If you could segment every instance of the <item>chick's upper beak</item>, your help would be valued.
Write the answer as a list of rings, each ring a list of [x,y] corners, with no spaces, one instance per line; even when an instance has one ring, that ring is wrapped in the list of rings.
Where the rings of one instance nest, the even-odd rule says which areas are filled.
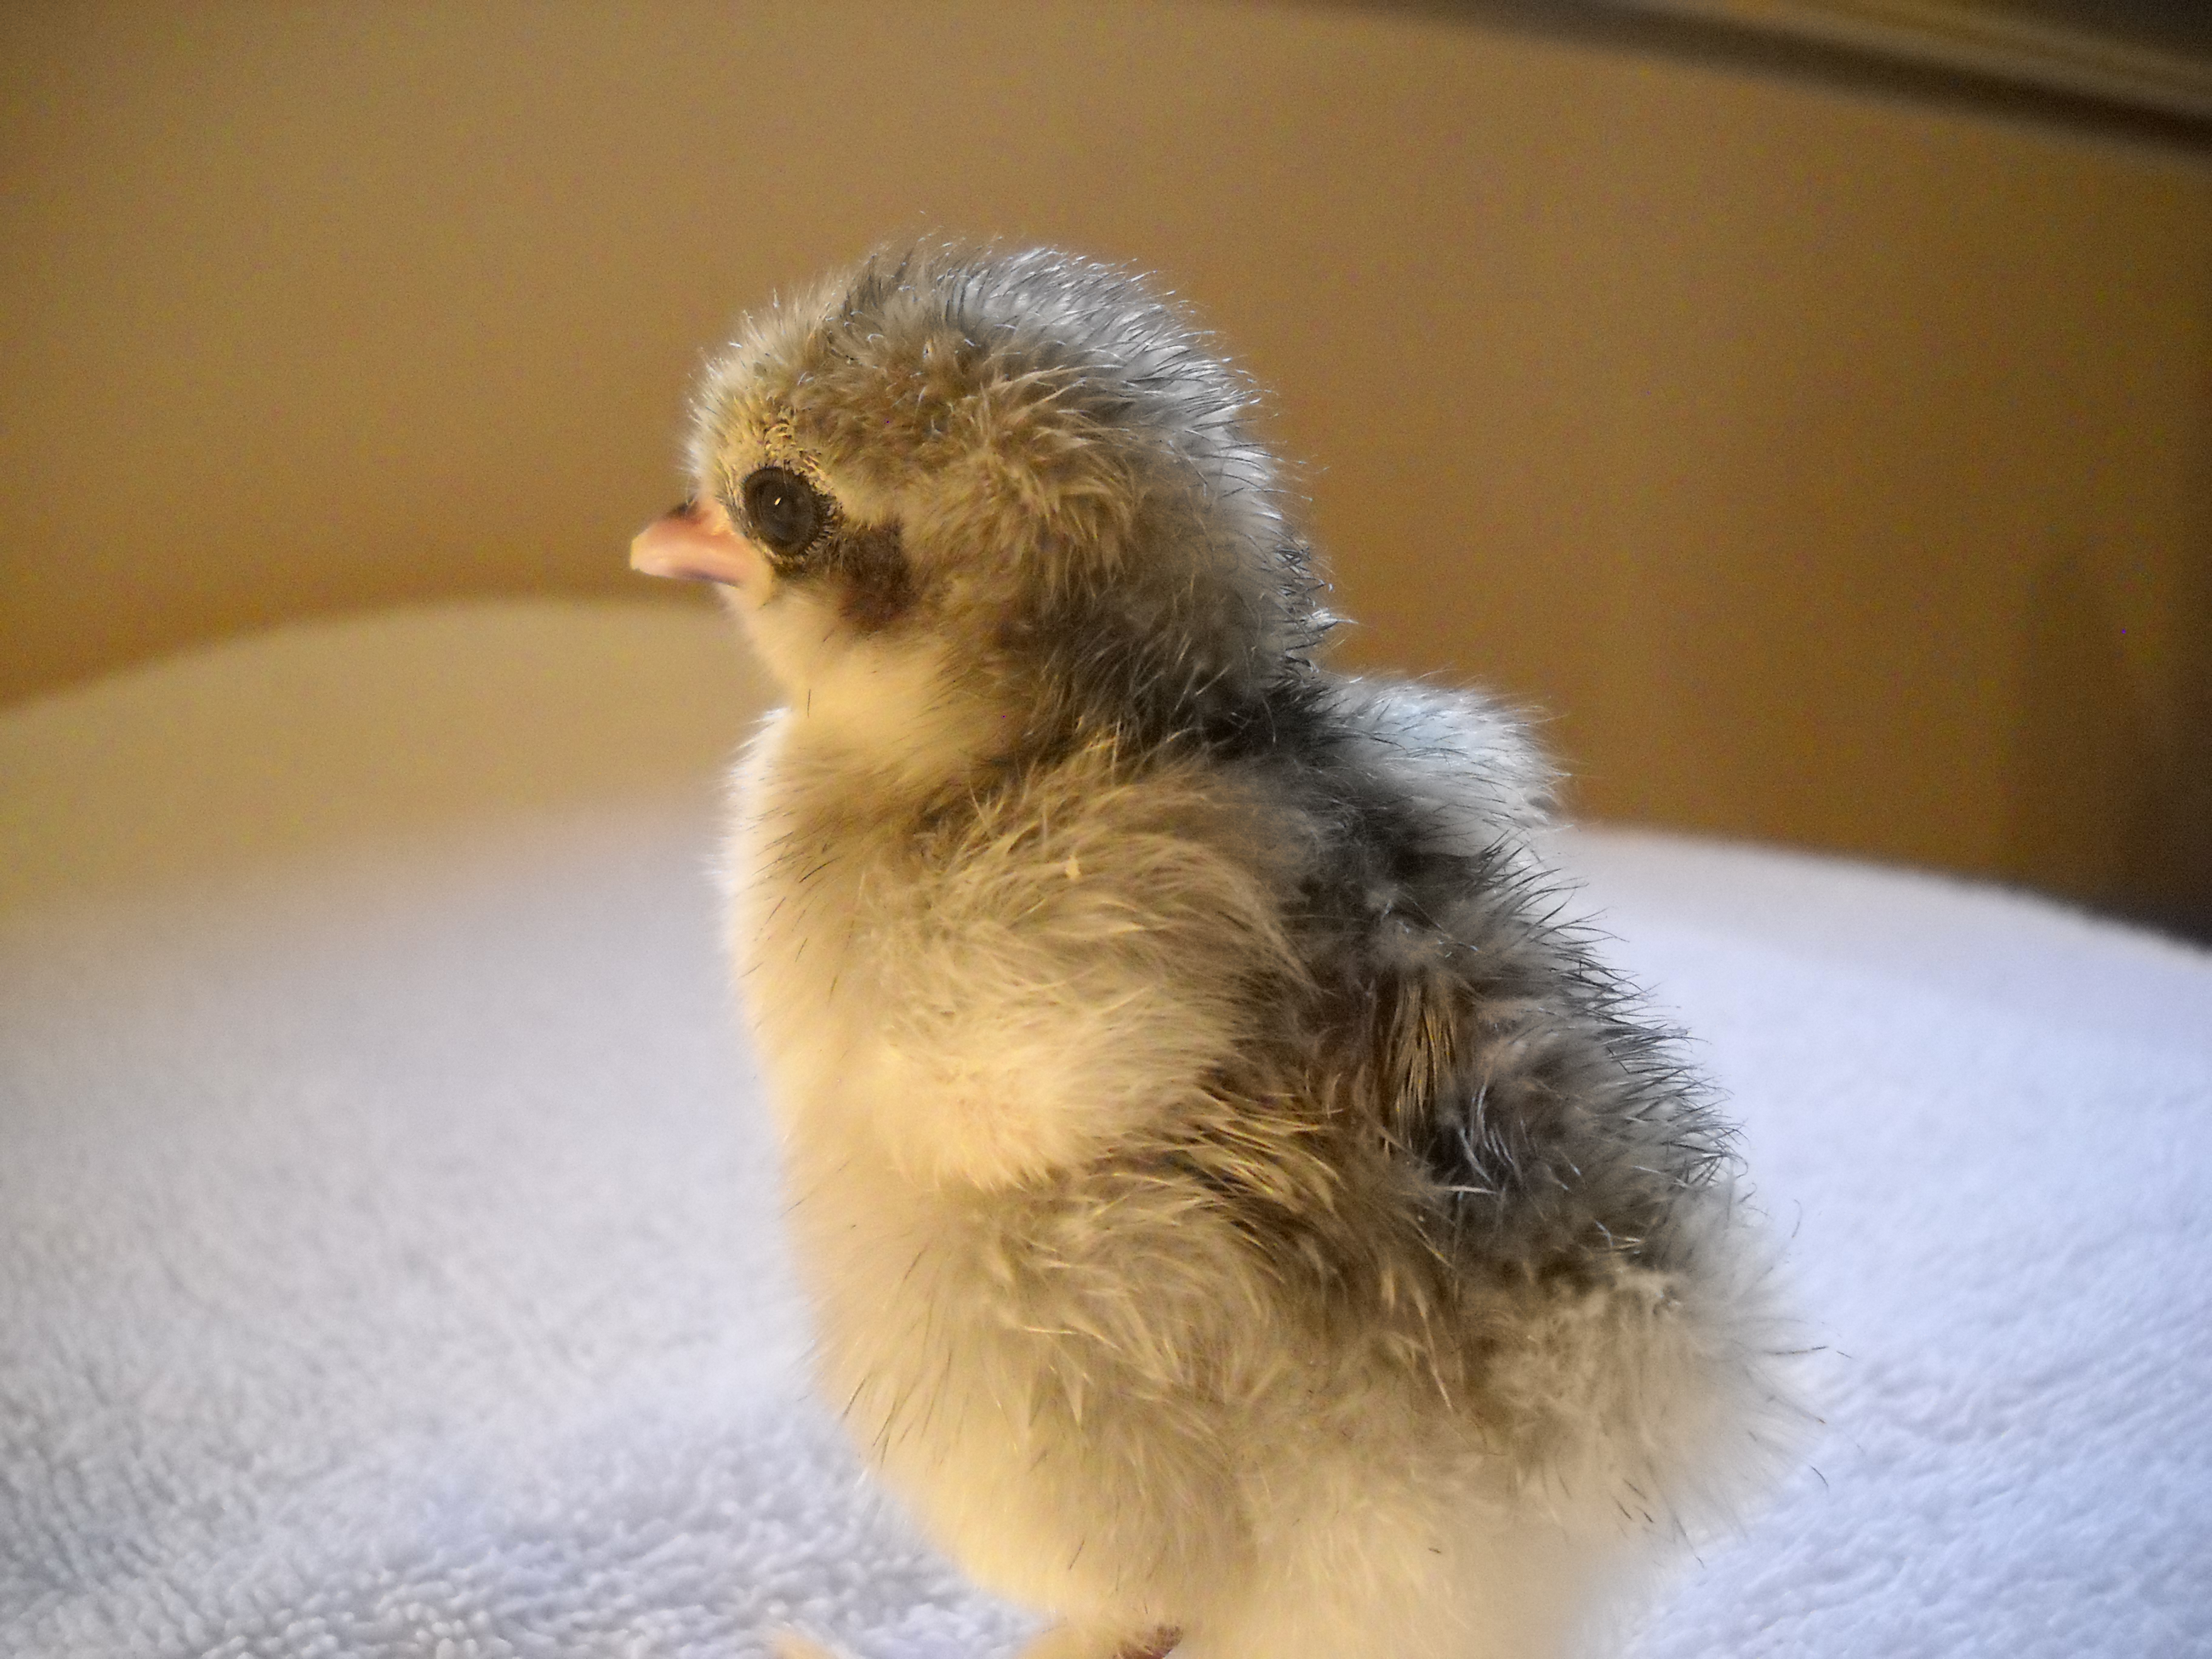
[[[630,543],[630,565],[638,572],[657,576],[712,581],[742,588],[756,586],[769,574],[769,562],[750,541],[735,531],[720,504],[711,501],[685,502],[642,529]]]

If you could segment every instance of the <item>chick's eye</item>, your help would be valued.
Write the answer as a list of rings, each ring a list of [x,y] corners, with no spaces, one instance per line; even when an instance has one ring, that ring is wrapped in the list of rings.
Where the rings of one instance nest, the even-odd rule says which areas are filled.
[[[787,468],[770,465],[754,471],[744,481],[740,491],[748,529],[752,538],[780,558],[793,558],[808,550],[827,526],[831,515],[830,504],[805,479]]]

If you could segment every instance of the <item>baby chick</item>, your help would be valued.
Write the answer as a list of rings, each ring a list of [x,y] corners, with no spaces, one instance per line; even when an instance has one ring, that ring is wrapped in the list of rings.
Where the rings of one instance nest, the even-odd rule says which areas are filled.
[[[1127,274],[1064,255],[927,246],[889,255],[753,318],[705,379],[691,450],[696,495],[634,544],[639,569],[717,581],[787,696],[742,760],[730,846],[734,957],[784,1139],[792,1224],[817,1313],[820,1375],[860,1448],[940,1544],[982,1584],[1057,1616],[1031,1659],[1175,1653],[1187,1659],[1520,1659],[1575,1650],[1618,1624],[1625,1594],[1755,1479],[1782,1427],[1759,1247],[1732,1188],[1729,1131],[1671,1045],[1567,923],[1533,844],[1553,775],[1511,718],[1480,697],[1327,672],[1313,659],[1329,623],[1268,456],[1247,429],[1253,393],[1174,307]]]

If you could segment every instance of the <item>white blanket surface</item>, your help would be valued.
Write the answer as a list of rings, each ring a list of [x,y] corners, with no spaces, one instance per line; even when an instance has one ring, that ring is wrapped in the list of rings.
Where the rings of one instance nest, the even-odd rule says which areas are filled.
[[[717,770],[761,701],[717,620],[659,607],[486,604],[295,628],[183,658],[0,714],[0,1655],[753,1656],[774,1627],[797,1623],[860,1659],[994,1659],[1032,1621],[968,1589],[866,1484],[805,1380],[805,1332],[779,1233],[773,1146],[723,983],[711,866]],[[1878,1659],[2212,1654],[2212,957],[2018,896],[1891,870],[1644,834],[1588,831],[1558,840],[1626,963],[1692,1030],[1746,1127],[1746,1148],[1805,1316],[1823,1434],[1808,1468],[1746,1530],[1683,1573],[1639,1644],[1641,1659],[1795,1655]]]

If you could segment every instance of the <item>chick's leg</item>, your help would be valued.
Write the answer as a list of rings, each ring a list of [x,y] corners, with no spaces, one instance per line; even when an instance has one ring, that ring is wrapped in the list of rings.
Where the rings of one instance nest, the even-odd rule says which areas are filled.
[[[1164,1659],[1179,1640],[1179,1632],[1170,1629],[1154,1628],[1133,1634],[1126,1626],[1065,1622],[1047,1628],[1022,1650],[1018,1659]]]
[[[1583,1659],[1609,1631],[1610,1585],[1622,1565],[1614,1543],[1571,1535],[1546,1515],[1504,1506],[1439,1510],[1401,1490],[1379,1486],[1355,1503],[1348,1483],[1340,1502],[1297,1511],[1273,1532],[1249,1577],[1224,1582],[1219,1601],[1194,1612],[1173,1659]]]

